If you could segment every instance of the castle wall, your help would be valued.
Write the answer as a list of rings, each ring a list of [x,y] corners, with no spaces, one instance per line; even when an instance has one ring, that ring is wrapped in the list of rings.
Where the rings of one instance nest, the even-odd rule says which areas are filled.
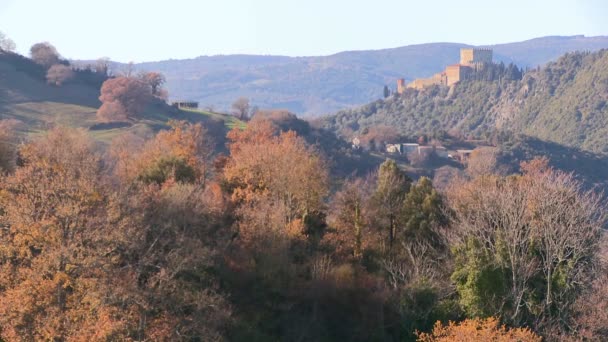
[[[420,90],[425,88],[426,87],[434,85],[446,85],[447,83],[447,79],[446,75],[443,71],[442,73],[438,73],[429,78],[419,79],[417,79],[407,85],[408,88],[412,88]]]
[[[445,73],[447,77],[447,83],[446,85],[450,86],[462,80],[469,78],[472,72],[472,70],[469,66],[457,64],[446,67]]]
[[[429,78],[417,79],[410,83],[406,86],[403,79],[398,80],[398,93],[402,94],[406,88],[412,88],[420,90],[433,85],[445,85],[450,86],[461,81],[462,80],[470,78],[474,71],[478,71],[485,63],[492,64],[492,57],[493,53],[491,49],[471,49],[461,49],[460,54],[460,64],[456,64],[447,66],[444,72],[438,73]]]

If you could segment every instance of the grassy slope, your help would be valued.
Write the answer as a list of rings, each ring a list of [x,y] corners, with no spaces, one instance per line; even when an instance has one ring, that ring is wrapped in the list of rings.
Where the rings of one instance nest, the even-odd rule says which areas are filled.
[[[178,111],[167,106],[149,106],[140,120],[131,124],[97,129],[91,129],[97,124],[95,114],[100,104],[98,98],[100,90],[95,87],[77,82],[59,87],[46,84],[38,67],[26,59],[13,55],[0,55],[0,119],[13,119],[23,122],[18,129],[28,135],[35,135],[57,125],[82,128],[91,130],[91,135],[103,142],[108,142],[114,137],[127,131],[140,135],[145,135],[163,128],[169,120],[174,119],[186,120],[192,122],[201,122],[205,124],[218,143],[224,142],[226,132],[234,127],[244,127],[244,123],[234,117],[218,113],[193,110],[184,110]]]

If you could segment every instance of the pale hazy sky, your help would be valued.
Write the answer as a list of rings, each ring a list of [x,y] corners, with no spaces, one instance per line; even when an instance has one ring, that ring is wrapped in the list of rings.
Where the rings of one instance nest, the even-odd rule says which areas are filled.
[[[517,0],[503,1],[481,0],[373,0],[182,0],[0,0],[0,29],[15,41],[20,52],[25,54],[33,43],[49,40],[65,58],[92,59],[103,56],[119,61],[149,61],[173,58],[190,58],[202,55],[245,53],[256,54],[275,54],[295,56],[310,55],[325,55],[346,50],[377,49],[432,42],[455,42],[479,45],[519,41],[546,35],[608,35],[608,0]]]

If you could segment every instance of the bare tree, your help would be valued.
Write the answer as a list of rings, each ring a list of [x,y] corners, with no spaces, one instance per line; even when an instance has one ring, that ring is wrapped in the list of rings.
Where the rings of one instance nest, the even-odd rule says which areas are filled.
[[[131,62],[124,66],[122,71],[120,74],[121,76],[126,77],[130,77],[134,76],[135,70],[135,64],[132,60]]]
[[[450,191],[449,199],[452,205],[454,216],[454,224],[458,229],[458,242],[464,244],[468,238],[472,236],[478,238],[492,253],[497,254],[504,249],[511,272],[511,284],[510,293],[505,297],[505,301],[512,302],[514,310],[509,315],[509,319],[517,325],[522,316],[521,308],[525,306],[526,295],[530,279],[538,269],[537,263],[530,260],[529,256],[532,250],[531,231],[529,227],[529,216],[526,211],[530,196],[529,190],[524,183],[513,180],[505,180],[492,176],[488,176],[460,186],[455,190]],[[502,307],[503,303],[496,306]]]
[[[68,66],[61,64],[58,64],[51,66],[47,72],[46,79],[49,84],[53,84],[57,86],[60,86],[67,81],[74,77],[74,73],[72,69]]]
[[[233,114],[237,117],[242,120],[246,120],[247,119],[249,114],[250,104],[249,99],[248,99],[244,97],[239,97],[232,105]]]
[[[466,171],[469,176],[474,177],[491,174],[497,172],[498,158],[498,149],[493,147],[481,147],[483,148],[478,148],[473,151],[467,162],[467,167]]]
[[[0,51],[12,52],[16,49],[16,45],[13,40],[12,40],[8,37],[2,32],[0,30]]]
[[[593,261],[597,255],[598,243],[605,213],[598,195],[591,191],[583,191],[581,183],[571,175],[548,168],[548,161],[542,159],[522,164],[523,175],[506,177],[491,175],[482,176],[451,189],[449,194],[456,235],[455,245],[465,246],[472,239],[478,242],[474,248],[492,257],[497,266],[506,270],[503,286],[508,287],[507,293],[496,298],[485,298],[497,312],[514,324],[521,324],[524,317],[532,317],[538,331],[560,331],[571,323],[574,304],[585,288],[589,287]],[[542,300],[534,299],[540,292],[531,279],[543,280]]]
[[[599,195],[591,191],[584,191],[581,182],[576,180],[572,174],[553,171],[545,163],[539,164],[529,163],[522,166],[530,179],[543,181],[531,182],[528,186],[533,199],[529,205],[533,208],[532,223],[532,232],[534,240],[540,245],[539,251],[542,269],[545,276],[545,293],[544,310],[547,317],[557,314],[556,322],[566,322],[571,318],[573,305],[576,298],[575,294],[591,282],[589,276],[593,260],[597,254],[605,212]],[[556,274],[566,282],[565,286],[554,287]],[[546,324],[558,324],[549,320]]]
[[[101,75],[106,76],[110,76],[110,58],[106,57],[100,57],[96,62],[94,66],[95,72]]]

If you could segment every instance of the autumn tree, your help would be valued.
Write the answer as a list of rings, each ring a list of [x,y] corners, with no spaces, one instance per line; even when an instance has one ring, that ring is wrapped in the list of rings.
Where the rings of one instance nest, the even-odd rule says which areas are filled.
[[[110,155],[112,159],[115,173],[122,181],[127,183],[138,181],[148,184],[153,183],[161,185],[167,181],[171,180],[182,183],[197,183],[204,184],[211,170],[211,156],[213,149],[213,143],[206,130],[201,124],[190,124],[183,121],[170,121],[168,130],[162,130],[151,139],[144,142],[141,138],[129,134],[117,137],[113,141],[110,148]]]
[[[121,235],[113,240],[120,241],[121,247],[114,257],[121,266],[116,282],[122,285],[111,295],[114,301],[125,303],[132,318],[128,326],[134,340],[221,340],[224,328],[230,320],[230,307],[217,288],[217,280],[214,274],[220,246],[226,245],[232,233],[230,229],[232,211],[229,201],[218,184],[209,180],[209,164],[213,148],[204,126],[172,120],[169,129],[163,130],[147,141],[139,137],[128,134],[114,138],[109,151],[109,164],[122,190],[114,196],[112,219]]]
[[[144,83],[146,83],[151,89],[152,95],[156,97],[162,98],[166,98],[166,93],[162,88],[163,84],[167,81],[163,74],[156,72],[148,72],[144,73],[140,76]]]
[[[334,224],[339,231],[336,238],[343,238],[343,243],[347,245],[341,247],[352,252],[350,254],[356,258],[361,258],[364,247],[364,232],[369,225],[371,191],[370,184],[370,180],[360,179],[356,179],[348,180],[336,194],[332,201],[332,219]]]
[[[152,98],[152,94],[151,89],[148,84],[139,79],[131,77],[116,77],[105,81],[102,86],[101,90],[101,94],[99,98],[102,104],[97,113],[97,119],[104,122],[115,121],[122,121],[131,120],[137,118]]]
[[[488,175],[498,172],[498,160],[499,152],[497,148],[491,147],[483,147],[475,149],[467,160],[466,165],[466,171],[468,175],[474,178],[479,176]]]
[[[418,342],[440,342],[463,341],[484,341],[507,342],[518,342],[522,341],[531,342],[541,342],[542,338],[526,328],[508,328],[503,325],[495,318],[490,318],[486,319],[473,319],[467,320],[457,323],[450,321],[447,325],[437,322],[431,333],[418,333]]]
[[[48,83],[53,85],[60,86],[74,77],[74,73],[71,67],[61,64],[56,64],[51,66],[47,72],[46,77]]]
[[[33,61],[43,66],[47,69],[56,64],[59,64],[60,60],[59,54],[54,46],[47,42],[41,42],[33,45],[30,49],[30,55]]]
[[[181,183],[170,180],[161,185],[154,183],[146,184],[135,179],[133,184],[117,194],[112,204],[112,222],[117,228],[116,234],[111,238],[119,244],[112,256],[116,270],[113,283],[115,287],[107,299],[113,302],[122,303],[127,335],[119,339],[172,341],[181,340],[220,341],[230,318],[230,306],[218,290],[215,270],[218,253],[217,246],[227,243],[230,231],[224,228],[228,225],[225,216],[229,211],[219,185],[203,185],[199,183]]]
[[[0,265],[2,269],[0,301],[0,320],[2,338],[6,340],[85,340],[109,338],[120,325],[115,319],[116,310],[104,300],[108,278],[104,254],[112,248],[105,238],[108,231],[105,224],[107,196],[102,185],[100,169],[100,159],[85,132],[58,128],[49,132],[47,136],[23,146],[20,151],[23,166],[18,168],[14,174],[2,180],[2,194],[1,199],[3,228],[0,243]]]
[[[0,172],[4,173],[13,171],[16,165],[17,159],[17,149],[18,141],[16,131],[20,124],[23,124],[16,120],[7,119],[9,120],[0,120]]]
[[[316,151],[308,146],[304,140],[293,132],[283,132],[277,135],[273,125],[265,120],[249,126],[246,130],[233,129],[229,134],[230,144],[230,156],[224,171],[224,176],[231,189],[233,200],[238,202],[244,215],[263,214],[276,215],[274,219],[267,218],[258,222],[266,228],[273,228],[283,233],[288,226],[294,229],[294,234],[302,236],[311,232],[307,230],[318,215],[322,213],[324,205],[323,200],[327,192],[328,175],[322,159]],[[248,233],[255,233],[255,231],[242,232],[245,239]],[[252,216],[251,220],[249,227],[255,226]],[[263,206],[265,210],[255,210],[259,206]]]
[[[240,119],[241,120],[245,120],[248,118],[249,114],[250,107],[250,103],[249,99],[244,97],[239,97],[232,105],[233,115]]]
[[[0,51],[11,52],[12,52],[16,49],[16,45],[13,40],[12,40],[8,37],[2,32],[0,30]]]

